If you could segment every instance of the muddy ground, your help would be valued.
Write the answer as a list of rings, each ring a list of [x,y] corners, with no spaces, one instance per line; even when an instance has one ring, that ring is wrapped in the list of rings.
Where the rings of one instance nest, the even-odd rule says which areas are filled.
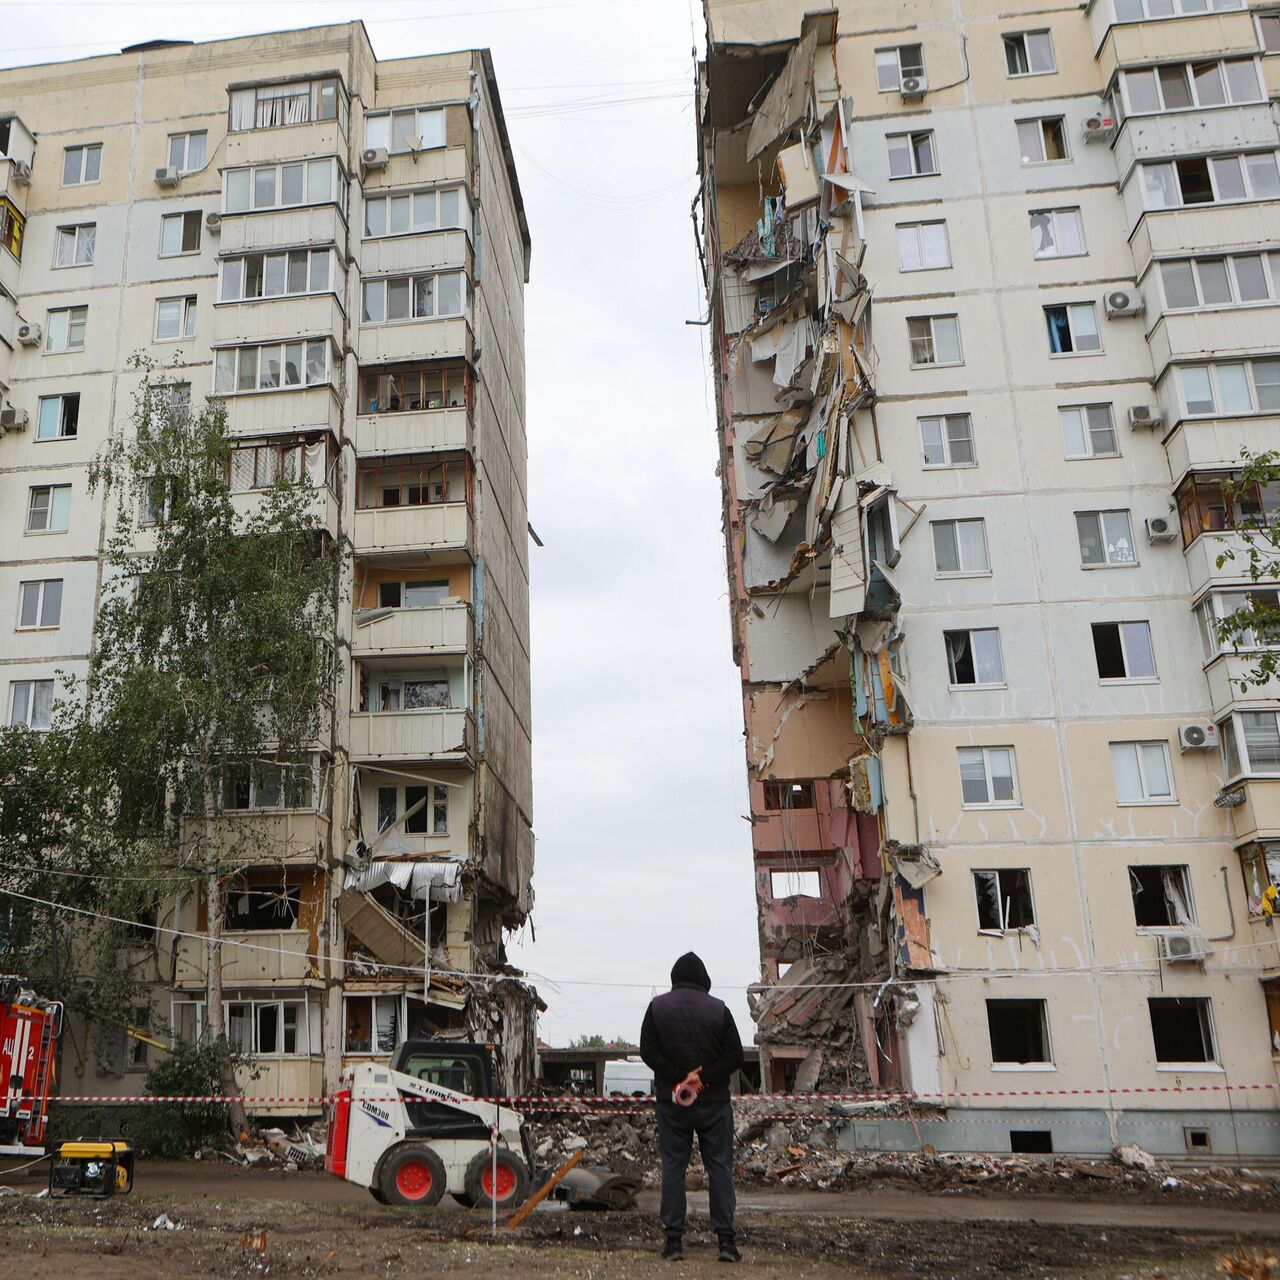
[[[672,1273],[693,1277],[720,1275],[702,1196],[695,1193],[687,1260],[678,1270],[658,1261],[655,1196],[644,1192],[638,1209],[625,1214],[538,1210],[519,1228],[492,1241],[487,1217],[449,1206],[427,1211],[379,1207],[362,1190],[317,1173],[145,1164],[133,1195],[106,1201],[32,1199],[41,1184],[21,1176],[9,1181],[23,1194],[0,1196],[0,1275],[46,1280],[82,1274],[100,1280],[139,1280],[196,1274],[211,1277],[345,1277],[502,1276],[637,1277]],[[1259,1257],[1280,1252],[1280,1218],[1246,1198],[1221,1206],[1076,1201],[1069,1197],[931,1192],[908,1186],[856,1192],[743,1192],[740,1198],[741,1245],[747,1261],[737,1274],[798,1280],[804,1277],[1130,1277],[1134,1280],[1208,1280],[1224,1256],[1242,1247]],[[178,1226],[174,1231],[153,1228],[161,1212]]]

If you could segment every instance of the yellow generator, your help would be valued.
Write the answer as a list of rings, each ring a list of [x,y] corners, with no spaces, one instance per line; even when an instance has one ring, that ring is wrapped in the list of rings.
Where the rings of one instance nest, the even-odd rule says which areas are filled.
[[[135,1152],[132,1142],[122,1139],[109,1140],[76,1140],[62,1142],[52,1156],[49,1180],[49,1196],[86,1195],[101,1198],[132,1191],[134,1179]]]

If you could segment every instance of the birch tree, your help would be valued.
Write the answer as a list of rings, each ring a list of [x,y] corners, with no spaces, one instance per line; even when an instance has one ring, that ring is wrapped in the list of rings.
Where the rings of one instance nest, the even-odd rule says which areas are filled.
[[[1276,594],[1280,578],[1280,453],[1269,451],[1258,453],[1244,450],[1239,474],[1223,485],[1225,501],[1230,513],[1226,523],[1236,531],[1235,546],[1228,544],[1215,558],[1219,570],[1227,566],[1254,585],[1240,591],[1243,602],[1220,618],[1211,616],[1208,623],[1221,647],[1249,655],[1249,665],[1236,681],[1241,692],[1266,685],[1280,674],[1280,595]]]

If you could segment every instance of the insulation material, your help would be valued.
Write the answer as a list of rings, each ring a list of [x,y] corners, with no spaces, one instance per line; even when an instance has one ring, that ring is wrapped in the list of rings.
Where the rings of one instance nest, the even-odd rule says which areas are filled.
[[[390,884],[403,891],[407,890],[414,899],[453,903],[460,901],[462,895],[461,866],[456,862],[429,862],[402,860],[381,859],[372,861],[365,869],[348,871],[344,888],[367,892],[384,884]]]
[[[779,75],[755,114],[747,141],[747,158],[753,162],[774,142],[790,133],[807,116],[813,92],[814,66],[818,35],[816,27],[811,27],[800,39],[788,57]]]
[[[781,389],[789,386],[797,369],[805,359],[809,344],[809,320],[788,320],[765,333],[751,339],[751,353],[753,362],[761,362],[771,358],[775,359],[773,383]]]
[[[778,173],[784,189],[786,206],[789,213],[818,203],[820,195],[820,186],[811,151],[805,143],[798,143],[779,152],[777,160]]]
[[[850,494],[851,486],[845,486],[831,522],[832,555],[829,615],[834,618],[857,614],[862,610],[866,595],[866,586],[863,562],[861,512],[854,494]]]

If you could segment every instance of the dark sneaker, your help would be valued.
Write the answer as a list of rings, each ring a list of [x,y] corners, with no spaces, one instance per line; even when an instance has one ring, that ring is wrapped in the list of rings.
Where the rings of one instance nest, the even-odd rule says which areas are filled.
[[[684,1257],[681,1237],[672,1237],[667,1239],[661,1254],[661,1259],[669,1261],[683,1261]]]
[[[719,1241],[718,1262],[738,1263],[742,1261],[742,1256],[733,1239],[723,1238]]]

